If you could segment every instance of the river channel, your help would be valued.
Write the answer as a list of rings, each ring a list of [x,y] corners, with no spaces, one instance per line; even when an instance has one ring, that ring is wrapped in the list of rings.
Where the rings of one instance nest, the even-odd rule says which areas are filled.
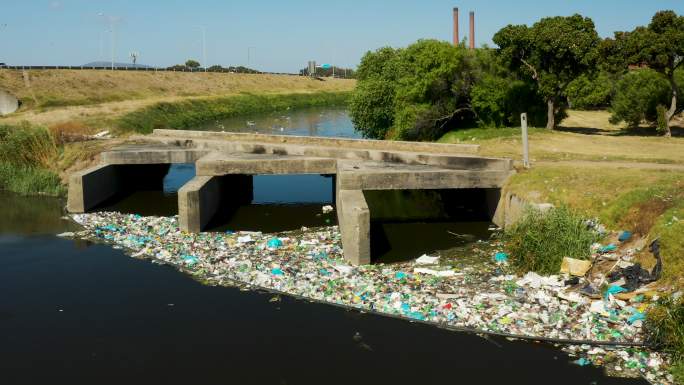
[[[549,345],[496,339],[487,340],[474,335],[446,331],[438,328],[285,297],[274,303],[269,293],[203,285],[173,268],[130,257],[111,246],[57,238],[55,234],[76,229],[63,212],[64,200],[41,197],[24,197],[0,192],[4,209],[0,221],[0,371],[3,384],[346,384],[643,384],[642,380],[606,377],[600,368],[576,366],[566,354]],[[382,212],[402,211],[398,216],[381,215],[374,220],[375,243],[383,246],[374,252],[378,261],[388,262],[487,238],[489,223],[479,210],[455,206],[449,191],[418,194],[408,192],[366,197]],[[276,231],[333,224],[336,216],[321,214],[321,206],[333,203],[333,179],[327,176],[301,175],[284,177],[255,176],[253,200],[212,229]],[[195,173],[191,164],[172,166],[161,191],[139,191],[111,202],[100,208],[149,215],[175,215],[177,189]],[[281,133],[355,137],[354,129],[344,110],[307,110],[292,113]],[[220,122],[226,130],[251,130],[269,119],[283,119],[281,114]]]

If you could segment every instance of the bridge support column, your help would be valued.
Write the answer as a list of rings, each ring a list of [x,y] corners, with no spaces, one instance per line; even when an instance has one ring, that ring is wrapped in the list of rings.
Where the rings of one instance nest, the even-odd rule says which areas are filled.
[[[253,190],[252,175],[201,176],[200,175],[195,177],[179,189],[178,194],[179,226],[182,231],[198,233],[205,229],[210,222],[218,215],[228,217],[239,205],[248,204],[253,200]]]
[[[370,212],[362,190],[337,190],[336,201],[338,220],[339,226],[342,236],[342,240],[344,255],[345,259],[354,265],[370,264],[371,260],[370,245]]]
[[[72,174],[69,179],[67,210],[72,213],[82,213],[94,207],[115,195],[121,188],[121,182],[115,165],[101,164]]]
[[[216,213],[219,207],[221,196],[221,188],[220,177],[204,176],[196,176],[179,189],[178,196],[179,228],[184,231],[198,233],[206,226]]]

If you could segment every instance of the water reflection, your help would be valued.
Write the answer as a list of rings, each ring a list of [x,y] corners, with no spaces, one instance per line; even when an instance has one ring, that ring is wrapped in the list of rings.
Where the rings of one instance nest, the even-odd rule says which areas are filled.
[[[345,109],[323,108],[310,108],[293,111],[283,111],[266,114],[233,118],[213,122],[197,128],[202,130],[221,131],[242,132],[283,135],[316,136],[350,138],[360,138],[361,136],[355,129],[348,113]]]

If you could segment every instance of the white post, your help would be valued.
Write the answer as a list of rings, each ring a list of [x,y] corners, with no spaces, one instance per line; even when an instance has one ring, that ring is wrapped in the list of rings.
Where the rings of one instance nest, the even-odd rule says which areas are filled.
[[[522,113],[521,116],[522,141],[523,147],[523,165],[526,169],[530,167],[529,158],[529,149],[528,136],[527,117],[526,113]]]

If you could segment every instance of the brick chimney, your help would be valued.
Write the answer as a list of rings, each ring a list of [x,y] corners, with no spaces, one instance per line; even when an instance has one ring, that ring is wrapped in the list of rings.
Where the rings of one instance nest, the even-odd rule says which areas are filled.
[[[475,15],[474,11],[470,11],[470,25],[469,42],[469,46],[470,50],[475,48]]]
[[[460,42],[459,35],[459,11],[457,7],[453,7],[453,42],[454,46],[458,46],[459,42]]]

